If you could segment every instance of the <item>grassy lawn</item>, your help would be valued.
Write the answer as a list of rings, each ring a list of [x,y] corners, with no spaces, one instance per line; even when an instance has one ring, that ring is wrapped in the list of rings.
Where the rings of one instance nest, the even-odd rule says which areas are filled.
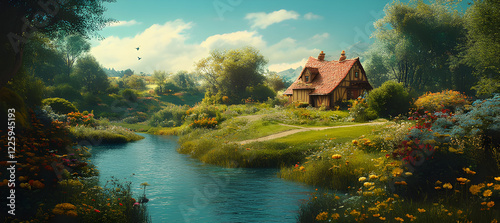
[[[273,142],[280,143],[295,144],[293,145],[311,143],[319,140],[330,139],[336,141],[334,142],[342,143],[350,141],[362,135],[370,134],[374,129],[380,128],[380,126],[366,125],[368,126],[357,126],[337,128],[317,131],[315,130],[303,132],[298,133],[284,137],[272,140]]]
[[[136,124],[130,124],[121,122],[117,122],[112,124],[123,127],[131,130],[135,132],[147,132],[151,129],[153,128],[153,127],[146,124],[134,123]]]
[[[200,92],[196,93],[180,93],[165,95],[161,95],[160,98],[161,101],[168,102],[177,105],[186,105],[193,106],[200,102],[201,102],[204,97],[204,93],[198,93]]]

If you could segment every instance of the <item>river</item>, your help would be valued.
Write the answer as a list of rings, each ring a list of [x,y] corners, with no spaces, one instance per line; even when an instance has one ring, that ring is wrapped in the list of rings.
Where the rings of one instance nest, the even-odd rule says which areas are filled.
[[[300,204],[309,198],[309,194],[315,191],[313,187],[283,180],[275,176],[278,170],[266,168],[257,169],[225,168],[202,163],[185,155],[177,153],[178,144],[176,136],[162,136],[142,134],[146,139],[126,144],[94,146],[92,150],[92,163],[96,165],[100,172],[100,180],[102,184],[112,176],[123,181],[131,181],[135,198],[143,193],[140,183],[146,182],[150,185],[146,189],[146,195],[150,200],[147,204],[153,222],[289,222],[296,222],[296,218]]]

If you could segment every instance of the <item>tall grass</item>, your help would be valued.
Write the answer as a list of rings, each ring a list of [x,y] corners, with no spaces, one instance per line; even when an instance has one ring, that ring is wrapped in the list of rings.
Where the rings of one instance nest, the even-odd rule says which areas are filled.
[[[90,140],[97,141],[101,143],[123,143],[140,140],[145,137],[138,135],[131,131],[122,127],[118,126],[105,126],[91,127],[79,126],[75,126],[70,128],[70,132],[73,137],[77,140]]]

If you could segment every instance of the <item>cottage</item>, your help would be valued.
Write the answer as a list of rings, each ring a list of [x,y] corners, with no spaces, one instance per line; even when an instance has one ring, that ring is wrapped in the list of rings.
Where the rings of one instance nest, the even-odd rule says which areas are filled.
[[[364,70],[359,60],[359,57],[352,59],[347,59],[343,50],[338,61],[333,60],[329,61],[324,60],[325,56],[322,50],[317,59],[310,56],[298,79],[283,93],[289,97],[289,102],[303,102],[308,103],[314,107],[326,106],[330,108],[343,100],[355,99],[362,95],[363,93],[372,89],[369,83]]]

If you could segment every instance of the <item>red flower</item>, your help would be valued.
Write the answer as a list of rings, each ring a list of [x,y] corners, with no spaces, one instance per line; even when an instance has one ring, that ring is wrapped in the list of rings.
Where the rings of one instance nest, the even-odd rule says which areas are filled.
[[[98,213],[102,212],[96,209],[93,210],[97,213]]]
[[[121,206],[123,206],[123,204],[121,203],[118,204]]]

